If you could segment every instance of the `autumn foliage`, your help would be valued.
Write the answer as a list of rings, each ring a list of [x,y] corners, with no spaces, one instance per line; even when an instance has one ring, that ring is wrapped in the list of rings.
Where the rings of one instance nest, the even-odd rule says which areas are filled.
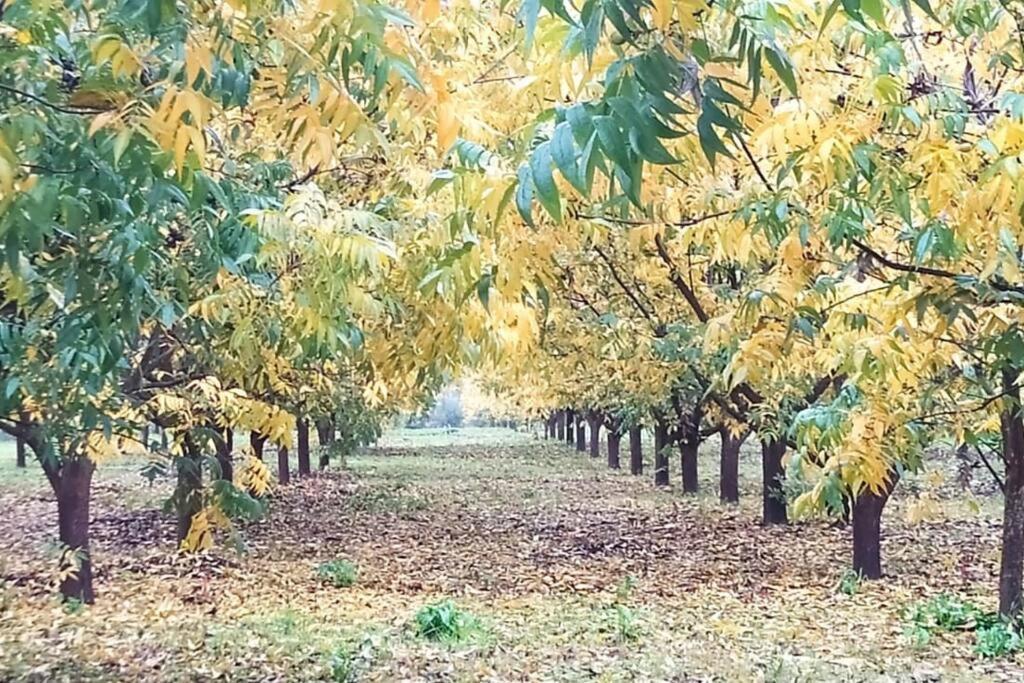
[[[998,613],[1017,619],[1024,601],[1024,424],[1020,382],[1024,372],[1021,155],[1024,150],[1024,9],[999,0],[798,0],[793,2],[672,0],[376,0],[47,3],[0,2],[0,427],[40,464],[58,504],[60,593],[71,600],[95,601],[89,525],[94,470],[126,455],[145,459],[149,477],[172,476],[177,553],[209,550],[273,508],[275,495],[377,438],[390,418],[427,408],[447,385],[469,376],[492,417],[543,424],[545,433],[662,486],[700,492],[702,443],[720,443],[717,497],[735,505],[743,444],[759,451],[761,522],[769,527],[821,516],[852,529],[851,571],[865,579],[883,578],[883,510],[903,477],[927,471],[936,448],[985,465],[1004,493]],[[651,436],[653,470],[643,471],[645,435]]]

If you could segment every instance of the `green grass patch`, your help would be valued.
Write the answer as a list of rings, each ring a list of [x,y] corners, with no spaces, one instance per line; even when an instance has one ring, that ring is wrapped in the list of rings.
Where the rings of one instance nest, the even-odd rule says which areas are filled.
[[[475,617],[461,609],[452,600],[445,600],[422,607],[415,615],[413,625],[414,631],[418,636],[428,640],[450,644],[459,643],[478,635],[481,631],[480,623]]]
[[[947,594],[940,594],[931,600],[913,607],[908,612],[907,635],[915,647],[926,647],[937,634],[953,632],[975,632],[974,652],[983,658],[996,658],[1024,650],[1021,624],[1001,616],[994,612],[985,611],[972,603]]]
[[[343,559],[334,559],[319,565],[316,570],[316,574],[322,581],[331,585],[337,588],[349,587],[355,584],[358,577],[358,568],[352,563]]]

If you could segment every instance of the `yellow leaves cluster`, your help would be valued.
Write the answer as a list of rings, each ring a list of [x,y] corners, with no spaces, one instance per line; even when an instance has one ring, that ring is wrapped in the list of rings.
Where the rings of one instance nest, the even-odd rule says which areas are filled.
[[[240,466],[236,469],[235,482],[238,487],[257,497],[264,497],[272,490],[272,484],[270,470],[263,461],[250,454]]]
[[[146,124],[149,132],[160,147],[172,153],[176,169],[180,172],[184,166],[187,154],[190,150],[195,154],[198,164],[202,164],[206,151],[206,142],[204,130],[208,123],[214,107],[213,102],[203,94],[190,88],[180,88],[169,84],[158,106],[147,119]]]
[[[96,39],[92,47],[93,61],[99,66],[109,62],[113,76],[117,78],[136,78],[142,69],[142,60],[131,48],[122,41],[121,37],[115,34],[105,34]]]
[[[218,529],[230,528],[231,522],[217,505],[209,505],[204,507],[193,516],[188,533],[180,544],[180,550],[188,552],[195,552],[209,550],[214,546],[214,532]]]

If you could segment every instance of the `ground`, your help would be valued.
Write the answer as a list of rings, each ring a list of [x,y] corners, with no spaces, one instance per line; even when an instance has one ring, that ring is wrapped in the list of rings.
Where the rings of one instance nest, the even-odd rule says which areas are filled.
[[[759,452],[744,446],[740,506],[721,506],[717,500],[716,443],[707,444],[701,455],[702,494],[685,498],[676,487],[656,491],[648,474],[637,478],[532,433],[467,429],[454,432],[398,431],[331,471],[275,492],[268,516],[239,530],[243,551],[226,549],[187,558],[173,553],[173,521],[161,508],[171,482],[146,483],[134,459],[106,465],[98,472],[93,520],[98,603],[81,609],[62,607],[53,596],[55,505],[37,468],[17,472],[9,444],[0,443],[0,550],[3,584],[0,594],[0,680],[192,681],[223,680],[513,681],[702,681],[922,681],[1019,680],[1024,657],[982,660],[974,653],[971,633],[938,636],[924,647],[908,639],[906,610],[945,591],[993,608],[998,551],[999,501],[980,469],[966,491],[951,458],[940,458],[928,473],[905,477],[884,519],[886,580],[840,589],[850,549],[849,531],[819,520],[773,529],[759,526]],[[411,625],[419,608],[449,598],[476,621],[463,643],[437,644],[417,636]],[[331,587],[316,573],[319,565],[340,558],[355,564],[359,575],[351,587]]]

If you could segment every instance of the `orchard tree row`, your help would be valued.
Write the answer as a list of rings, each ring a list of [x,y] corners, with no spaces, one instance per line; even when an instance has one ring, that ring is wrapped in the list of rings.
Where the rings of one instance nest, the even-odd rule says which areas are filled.
[[[452,190],[464,207],[486,206],[488,196],[513,186],[516,213],[503,219],[492,246],[490,306],[532,298],[537,332],[526,356],[495,356],[486,361],[493,391],[582,446],[605,429],[612,466],[628,434],[633,472],[641,467],[639,426],[655,432],[655,484],[669,483],[670,453],[678,452],[683,491],[697,489],[697,448],[711,433],[722,433],[722,499],[736,499],[736,454],[745,438],[761,442],[765,525],[822,513],[853,522],[853,568],[867,578],[881,577],[880,524],[883,507],[903,474],[925,468],[927,447],[970,452],[991,465],[1006,496],[998,602],[1004,615],[1020,612],[1024,547],[1024,433],[1019,392],[1024,369],[1021,154],[1024,149],[1024,12],[1009,2],[931,3],[926,0],[769,2],[633,1],[565,3],[556,1],[522,4],[515,29],[524,39],[519,52],[495,62],[485,96],[471,83],[461,85],[460,123],[487,152],[477,168],[457,168]],[[489,107],[498,89],[523,113]]]
[[[174,500],[186,549],[267,490],[255,447],[234,467],[228,435],[243,429],[291,450],[293,430],[372,434],[376,416],[424,403],[460,368],[473,367],[521,412],[607,429],[615,439],[654,430],[657,482],[668,482],[670,448],[678,448],[685,490],[696,487],[696,449],[711,433],[723,434],[723,498],[734,499],[738,445],[750,437],[762,443],[765,523],[821,512],[852,518],[855,568],[868,577],[880,576],[879,523],[884,505],[903,473],[923,468],[928,445],[971,449],[1001,465],[1005,504],[1000,610],[1019,611],[1024,560],[1024,431],[1019,380],[1024,371],[1021,154],[1024,149],[1024,9],[1000,0],[932,4],[927,0],[425,0],[219,3],[153,0],[44,4],[18,1],[0,5],[0,232],[4,246],[0,327],[0,428],[22,439],[44,468],[60,502],[62,539],[73,559],[64,593],[88,599],[87,496],[92,469],[153,424],[169,435],[165,456],[179,480]]]

